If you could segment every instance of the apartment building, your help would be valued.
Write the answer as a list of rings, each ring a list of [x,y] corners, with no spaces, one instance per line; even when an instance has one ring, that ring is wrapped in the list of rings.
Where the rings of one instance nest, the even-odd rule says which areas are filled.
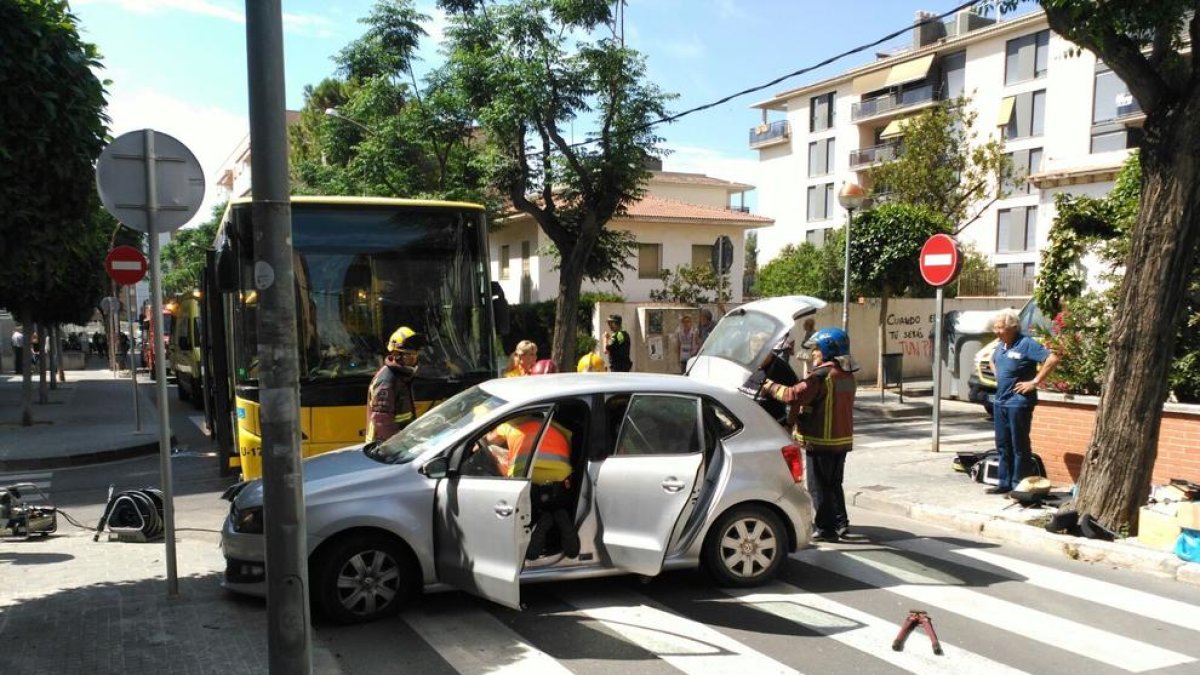
[[[919,22],[932,15],[918,12],[911,44],[839,75],[778,94],[752,107],[762,111],[761,123],[750,129],[749,144],[759,155],[758,213],[776,220],[773,226],[759,230],[760,262],[774,257],[785,245],[807,241],[821,246],[828,230],[845,225],[846,214],[835,198],[842,184],[853,181],[870,189],[869,168],[894,159],[902,149],[904,120],[944,100],[968,95],[977,114],[976,130],[981,141],[988,136],[1002,139],[1019,175],[1006,197],[971,213],[983,212],[958,235],[989,257],[999,273],[998,295],[1028,295],[1031,291],[1040,249],[1045,245],[1054,215],[1054,195],[1060,192],[1098,196],[1107,193],[1122,162],[1139,141],[1144,115],[1122,81],[1091,54],[1050,31],[1042,11],[1000,22],[965,11],[948,21]]]

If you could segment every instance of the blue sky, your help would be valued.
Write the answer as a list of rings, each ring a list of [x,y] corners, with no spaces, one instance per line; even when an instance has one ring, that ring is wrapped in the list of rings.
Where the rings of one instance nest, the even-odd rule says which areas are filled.
[[[113,135],[148,127],[174,135],[193,149],[210,178],[248,130],[244,6],[239,0],[71,0],[85,39],[98,45],[105,65]],[[688,109],[812,65],[828,57],[910,25],[917,10],[945,13],[963,0],[753,0],[628,0],[625,23],[626,42],[646,55],[649,75],[664,91],[678,93],[673,110]],[[748,106],[777,92],[810,83],[873,58],[873,49],[821,70],[689,116],[660,130],[673,154],[666,159],[664,169],[702,172],[716,177],[755,183],[757,158],[747,145],[747,130],[758,122],[759,113]],[[302,106],[302,88],[334,73],[331,57],[364,30],[358,19],[368,14],[374,0],[283,0],[287,104],[292,109]],[[444,22],[431,0],[418,0],[418,9],[432,16],[422,53],[425,64],[437,64],[437,44]],[[907,33],[890,44],[896,47],[911,40]]]

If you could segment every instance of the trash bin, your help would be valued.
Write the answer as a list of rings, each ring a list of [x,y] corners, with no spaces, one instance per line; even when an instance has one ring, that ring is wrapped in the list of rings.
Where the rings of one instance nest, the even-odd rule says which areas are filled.
[[[898,389],[900,402],[903,403],[903,353],[886,353],[882,355],[882,365],[883,373],[881,391],[881,403],[884,398],[884,393],[889,386],[896,386]]]
[[[992,323],[995,313],[991,310],[970,310],[966,311],[952,311],[945,313],[942,354],[937,355],[937,365],[942,369],[942,398],[962,400],[970,400],[971,380],[975,372],[974,360],[979,350],[993,339]]]

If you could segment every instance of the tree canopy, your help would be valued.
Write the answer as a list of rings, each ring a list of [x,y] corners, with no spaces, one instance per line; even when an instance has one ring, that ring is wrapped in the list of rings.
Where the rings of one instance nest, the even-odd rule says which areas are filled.
[[[163,246],[161,252],[162,276],[162,287],[164,295],[172,295],[187,292],[200,287],[200,277],[206,263],[206,251],[211,248],[226,207],[228,203],[222,203],[214,206],[208,220],[196,227],[183,228],[177,231],[169,243]]]

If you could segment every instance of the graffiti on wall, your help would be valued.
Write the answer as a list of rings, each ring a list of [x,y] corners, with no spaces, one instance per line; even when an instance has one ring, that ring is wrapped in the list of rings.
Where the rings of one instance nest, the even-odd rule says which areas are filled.
[[[931,314],[909,313],[889,313],[886,318],[885,327],[890,352],[902,352],[905,356],[931,358],[933,354],[932,333],[935,315]]]

